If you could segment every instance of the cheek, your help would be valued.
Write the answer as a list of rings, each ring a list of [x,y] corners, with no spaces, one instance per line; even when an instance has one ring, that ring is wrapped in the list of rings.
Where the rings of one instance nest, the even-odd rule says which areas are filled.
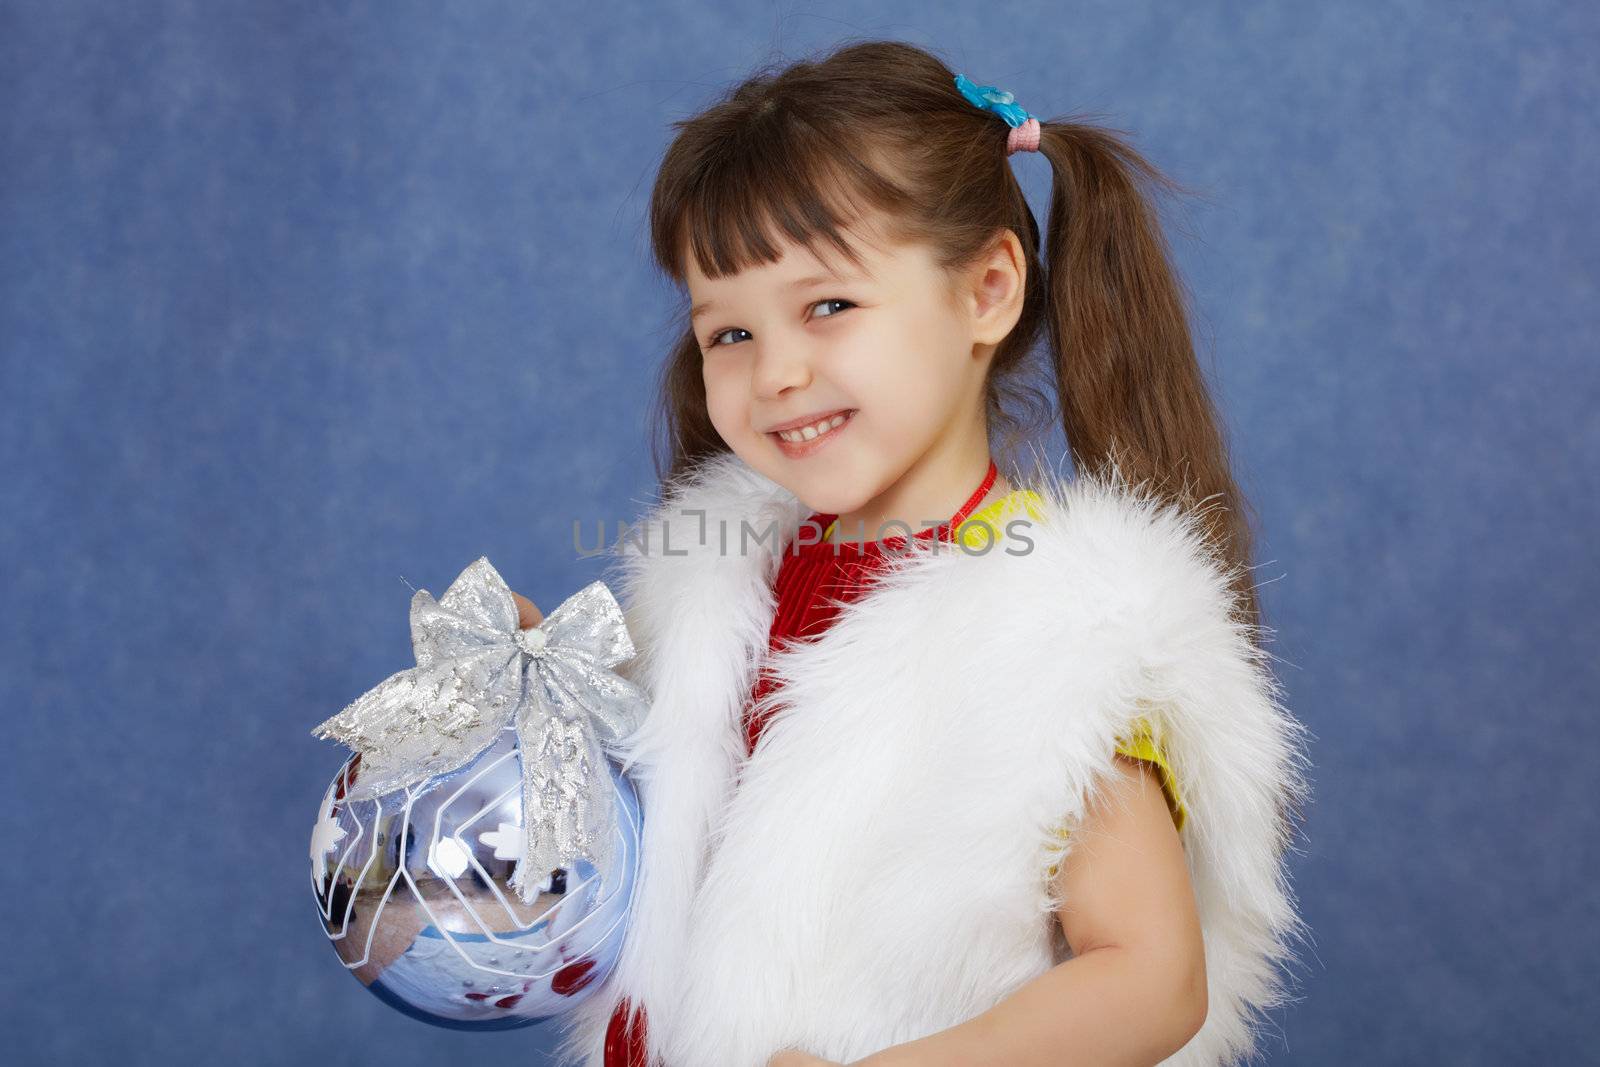
[[[702,375],[708,415],[716,429],[725,437],[732,433],[738,433],[744,426],[746,413],[745,398],[745,387],[727,368],[708,362],[703,368]]]
[[[869,414],[873,432],[899,434],[928,423],[938,408],[945,388],[944,378],[949,374],[948,362],[932,348],[934,331],[920,330],[911,324],[903,324],[899,329],[875,331],[857,338],[830,365],[830,377],[846,397],[853,399]]]

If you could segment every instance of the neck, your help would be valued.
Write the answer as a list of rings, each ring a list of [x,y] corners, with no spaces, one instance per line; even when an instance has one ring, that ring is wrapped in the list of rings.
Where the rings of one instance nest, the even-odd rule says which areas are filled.
[[[917,472],[910,472],[889,489],[858,509],[839,515],[826,543],[870,541],[902,536],[913,536],[949,520],[979,486],[987,472],[991,458],[986,451],[954,467],[955,474],[937,478],[917,476]],[[968,511],[969,515],[1012,492],[1010,482],[999,472],[983,498]],[[924,480],[937,484],[921,485]]]

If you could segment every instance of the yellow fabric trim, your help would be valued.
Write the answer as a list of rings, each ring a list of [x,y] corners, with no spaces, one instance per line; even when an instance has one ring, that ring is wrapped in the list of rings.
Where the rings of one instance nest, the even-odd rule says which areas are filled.
[[[1009,522],[1025,515],[1035,521],[1042,520],[1039,493],[1028,489],[1018,489],[973,512],[963,524],[959,531],[964,547],[981,553],[991,543],[998,545],[1007,535],[1006,527]]]
[[[1015,516],[1014,512],[1026,511],[1035,521],[1043,517],[1039,507],[1040,498],[1037,492],[1027,489],[1016,489],[972,513],[962,525],[959,531],[965,547],[981,552],[991,540],[998,541],[1006,536],[1005,525]],[[837,519],[823,531],[822,541],[829,540],[837,524]],[[985,529],[984,522],[991,528]]]
[[[1187,818],[1187,811],[1178,789],[1175,774],[1168,760],[1164,747],[1156,743],[1148,719],[1142,717],[1135,720],[1133,736],[1119,745],[1116,751],[1129,757],[1146,761],[1155,765],[1171,812],[1177,829],[1182,831]]]

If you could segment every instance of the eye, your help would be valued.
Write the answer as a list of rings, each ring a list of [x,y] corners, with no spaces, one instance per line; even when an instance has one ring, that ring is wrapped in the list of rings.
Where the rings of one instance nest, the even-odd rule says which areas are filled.
[[[711,348],[733,342],[726,342],[719,340],[723,335],[736,332],[747,332],[741,328],[735,327],[720,331],[712,335],[707,348]],[[840,298],[828,298],[816,302],[808,306],[813,308],[824,305],[841,304],[847,307],[857,307],[853,302]],[[821,317],[836,317],[838,312],[822,315]]]

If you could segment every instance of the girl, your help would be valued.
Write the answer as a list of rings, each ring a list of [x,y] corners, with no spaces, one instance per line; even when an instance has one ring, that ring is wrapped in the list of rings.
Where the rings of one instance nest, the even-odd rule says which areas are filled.
[[[747,81],[718,105],[678,126],[652,195],[654,254],[688,295],[681,335],[662,378],[670,451],[660,503],[618,543],[618,590],[639,654],[623,670],[652,694],[651,715],[616,754],[640,789],[644,837],[629,932],[608,983],[569,1016],[562,1051],[593,1067],[792,1067],[807,1064],[1229,1063],[1250,1056],[1263,1011],[1283,1002],[1292,940],[1304,934],[1282,865],[1295,815],[1308,796],[1302,728],[1282,706],[1261,645],[1247,525],[1145,184],[1172,185],[1108,129],[1030,116],[1004,92],[974,84],[916,46],[872,41]],[[1036,461],[1027,478],[992,458],[991,439],[1027,440],[1044,398],[1031,357],[1043,347],[1078,475],[1067,482]],[[1007,160],[1021,149],[1042,153],[1055,175],[1046,246]]]

